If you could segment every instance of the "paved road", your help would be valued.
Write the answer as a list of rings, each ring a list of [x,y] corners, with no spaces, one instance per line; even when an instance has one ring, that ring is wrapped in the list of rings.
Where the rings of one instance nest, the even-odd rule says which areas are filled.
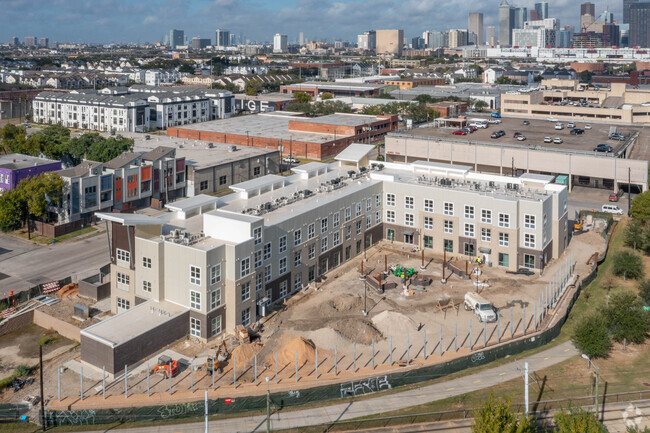
[[[38,284],[63,278],[76,274],[81,274],[95,270],[109,262],[106,235],[104,233],[83,239],[44,246],[39,245],[11,236],[0,234],[0,274],[0,298],[11,290],[15,292],[25,290]]]
[[[447,398],[490,387],[513,379],[522,378],[524,362],[528,362],[531,373],[548,367],[580,354],[569,341],[531,356],[478,373],[448,381],[389,395],[381,395],[375,398],[309,409],[279,412],[271,416],[271,428],[276,430],[324,424],[334,421],[356,418],[401,409]],[[265,430],[265,416],[251,416],[247,417],[226,419],[209,422],[209,432],[260,432]],[[140,432],[154,432],[169,433],[173,432],[196,433],[205,431],[203,423],[184,424],[141,428],[112,430],[115,432],[133,433]]]

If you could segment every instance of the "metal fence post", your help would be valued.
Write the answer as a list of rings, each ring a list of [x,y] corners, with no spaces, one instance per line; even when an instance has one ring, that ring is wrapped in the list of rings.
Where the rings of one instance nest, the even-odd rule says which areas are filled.
[[[357,341],[353,342],[353,371],[356,372],[356,342]]]
[[[497,311],[497,343],[500,343],[500,315]]]
[[[60,366],[57,370],[58,376],[58,397],[59,403],[61,400],[61,375]]]
[[[105,366],[103,366],[102,384],[102,398],[105,399]]]
[[[523,334],[525,337],[527,329],[526,314],[526,305],[524,302],[523,307]]]
[[[407,333],[407,348],[406,352],[407,358],[407,365],[410,364],[410,335],[411,334]]]
[[[426,330],[425,328],[423,335],[423,352],[424,360],[428,359],[427,358],[427,354],[426,345],[427,341],[426,334]]]
[[[457,347],[457,321],[455,324],[455,331],[454,344],[455,350],[457,353],[458,348]]]
[[[393,361],[393,347],[392,336],[390,336],[389,341],[390,346],[389,349],[390,350],[389,359],[390,364],[392,367]]]
[[[278,369],[277,354],[277,350],[275,353],[275,382],[277,385],[278,381]]]
[[[168,370],[169,378],[169,393],[171,396],[172,392],[172,363],[170,360],[169,365],[169,372]]]
[[[335,343],[335,365],[334,363],[335,376],[339,375],[338,374],[338,367],[337,365],[338,361],[337,350],[337,346]]]
[[[83,396],[84,392],[83,387],[83,367],[81,367],[80,370],[80,398],[83,402]]]
[[[125,398],[128,398],[128,371],[127,366],[125,363],[124,377],[125,375],[124,380]]]
[[[534,315],[534,330],[536,333],[537,327],[537,302],[535,302]]]
[[[236,356],[233,356],[233,384],[236,389],[237,386],[237,384],[236,380],[237,376],[236,375]]]
[[[514,336],[513,321],[513,311],[511,307],[510,312],[510,324],[511,338],[512,340]]]
[[[295,381],[298,382],[298,351],[296,350],[295,368]]]
[[[254,357],[254,383],[256,387],[257,385],[257,354],[255,354]]]
[[[213,360],[212,365],[212,373],[211,377],[212,383],[212,391],[216,390],[215,389],[215,363],[219,361],[218,360],[216,356]]]
[[[315,347],[315,378],[318,379],[318,347]]]
[[[472,320],[470,317],[469,322],[469,348],[471,352],[472,346]]]
[[[488,322],[484,321],[484,328],[483,332],[484,338],[484,348],[488,347],[487,346],[487,323]]]
[[[372,340],[372,357],[371,355],[372,363],[372,368],[374,371],[375,367],[375,363],[374,360],[375,350],[374,346],[375,344],[374,337]]]
[[[194,389],[194,377],[193,379],[194,368],[193,363],[194,359],[192,359],[191,362],[191,367],[190,365],[191,371],[191,392],[193,395]]]
[[[440,326],[439,345],[439,351],[441,358],[443,354],[443,331],[442,326]]]

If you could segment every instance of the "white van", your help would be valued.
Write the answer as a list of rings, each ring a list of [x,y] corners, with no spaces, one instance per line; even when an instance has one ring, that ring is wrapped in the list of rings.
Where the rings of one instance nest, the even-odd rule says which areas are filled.
[[[564,124],[559,122],[555,124],[555,128],[556,130],[560,130],[564,129]]]
[[[601,210],[602,212],[609,213],[617,215],[623,215],[623,210],[619,207],[615,205],[607,204],[603,204]]]

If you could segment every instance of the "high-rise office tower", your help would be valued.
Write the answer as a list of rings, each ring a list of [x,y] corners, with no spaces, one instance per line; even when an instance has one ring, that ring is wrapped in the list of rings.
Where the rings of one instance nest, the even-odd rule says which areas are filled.
[[[170,31],[169,38],[169,46],[173,49],[174,49],[178,46],[182,46],[185,42],[185,38],[184,31],[182,30],[173,29]]]
[[[498,42],[496,35],[496,27],[494,26],[487,26],[486,29],[486,44],[492,46],[496,46]]]
[[[536,21],[541,20],[541,19],[537,10],[533,9],[530,11],[529,20],[530,21]]]
[[[449,40],[448,44],[449,48],[455,48],[467,45],[467,31],[460,29],[453,29],[448,31],[448,40]]]
[[[535,3],[534,8],[537,13],[538,17],[538,20],[548,19],[548,2],[538,2],[540,3]],[[532,10],[531,13],[532,15]],[[532,16],[531,19],[532,21]]]
[[[476,36],[476,45],[483,45],[484,41],[483,36],[483,14],[481,13],[474,12],[469,14],[468,29],[470,33],[474,33]]]
[[[589,15],[595,16],[595,6],[593,3],[589,2],[585,2],[581,4],[580,9],[580,15],[591,14]]]
[[[643,3],[634,3],[630,5],[629,16],[630,21],[629,26],[628,42],[630,47],[646,47],[650,46],[650,2],[645,2]]]
[[[500,45],[507,46],[511,46],[512,36],[512,30],[514,27],[514,9],[506,0],[502,0],[499,6],[499,41]]]
[[[304,34],[305,33],[301,32],[299,34],[299,45],[302,46],[304,45]]]
[[[27,47],[31,47],[36,46],[38,42],[38,38],[33,36],[26,36],[24,39],[24,45]]]
[[[623,0],[623,23],[625,24],[629,24],[630,22],[630,9],[631,5],[638,2],[638,0]]]
[[[218,49],[223,49],[231,45],[230,42],[230,31],[228,30],[221,29],[217,29],[215,33],[216,37],[215,38],[215,45],[216,45]]]
[[[595,5],[590,2],[586,2],[581,4],[580,9],[580,32],[584,32],[588,31],[589,27],[594,23],[595,19]]]
[[[282,53],[287,52],[288,48],[288,38],[286,34],[280,34],[278,33],[274,35],[274,45],[273,52],[276,53]]]
[[[514,18],[513,29],[520,29],[524,27],[524,22],[528,21],[528,19],[527,8],[523,7],[515,7],[514,10]]]
[[[18,46],[20,42],[18,37],[15,36],[11,38],[11,40],[10,45],[14,46]]]
[[[42,48],[48,48],[49,46],[49,38],[40,38],[39,42],[39,46]]]
[[[376,30],[376,50],[377,54],[391,54],[400,57],[402,54],[402,49],[404,42],[404,32],[400,29],[394,29],[390,30]]]

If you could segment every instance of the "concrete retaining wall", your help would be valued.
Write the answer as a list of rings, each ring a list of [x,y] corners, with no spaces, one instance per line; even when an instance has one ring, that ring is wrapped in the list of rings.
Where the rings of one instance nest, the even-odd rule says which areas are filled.
[[[3,321],[0,325],[0,336],[16,331],[32,323],[34,319],[34,311],[30,311]]]
[[[49,315],[41,310],[34,310],[33,319],[34,324],[35,324],[46,329],[52,329],[56,331],[62,336],[75,341],[80,342],[80,328]]]

